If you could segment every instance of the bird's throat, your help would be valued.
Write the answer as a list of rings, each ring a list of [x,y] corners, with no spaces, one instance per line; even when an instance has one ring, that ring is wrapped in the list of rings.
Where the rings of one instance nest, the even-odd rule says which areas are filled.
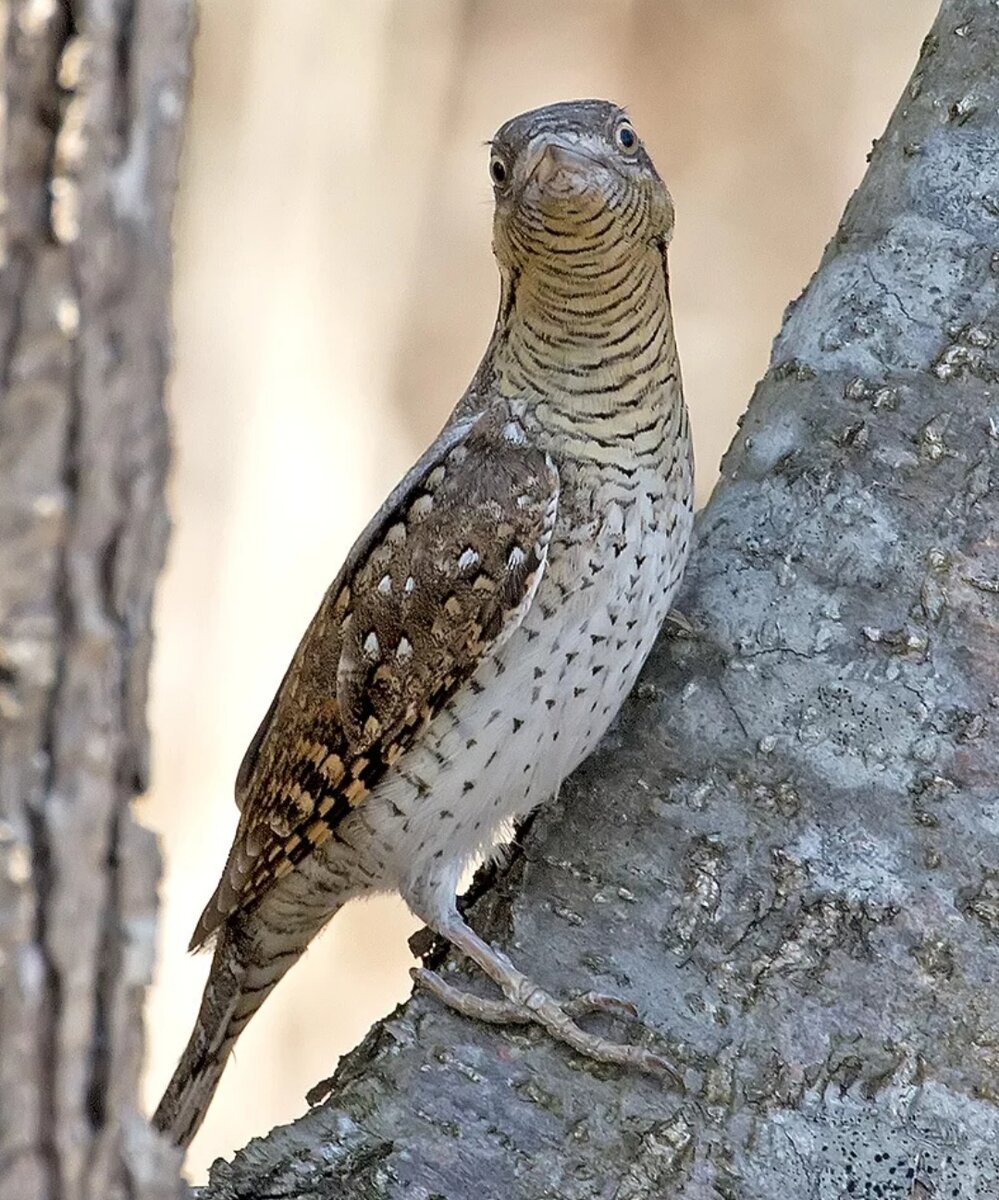
[[[526,400],[543,426],[604,439],[624,437],[647,422],[648,415],[679,396],[679,374],[664,259],[658,248],[650,247],[611,266],[597,276],[569,270],[528,272],[504,283],[504,301],[493,346],[493,378],[500,394]]]

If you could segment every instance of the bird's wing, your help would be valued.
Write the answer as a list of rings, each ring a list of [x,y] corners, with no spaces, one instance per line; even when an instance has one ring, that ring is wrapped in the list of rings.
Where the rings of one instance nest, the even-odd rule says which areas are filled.
[[[542,577],[558,504],[558,472],[546,454],[529,444],[518,422],[502,406],[446,431],[400,484],[359,539],[309,627],[240,768],[236,786],[240,820],[225,872],[194,933],[192,948],[203,944],[231,912],[253,904],[271,884],[332,835],[337,825],[366,795],[480,664],[523,620]]]

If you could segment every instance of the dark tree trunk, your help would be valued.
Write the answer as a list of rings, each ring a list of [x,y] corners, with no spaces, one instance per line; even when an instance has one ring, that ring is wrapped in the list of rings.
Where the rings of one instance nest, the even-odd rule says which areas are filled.
[[[999,652],[999,7],[990,0],[946,0],[914,74],[816,275],[788,316],[706,512],[682,603],[695,635],[663,638],[613,736],[532,827],[511,867],[472,909],[478,928],[515,951],[522,968],[556,989],[598,987],[631,996],[649,1025],[648,1039],[682,1067],[683,1089],[580,1061],[541,1035],[483,1028],[419,996],[380,1024],[338,1070],[328,1101],[214,1169],[205,1197],[536,1199],[940,1197],[999,1197]]]
[[[169,359],[170,221],[193,34],[191,0],[11,0],[0,5],[5,110],[0,118],[4,202],[0,278],[0,1012],[0,1196],[14,1200],[148,1200],[177,1194],[177,1165],[148,1130],[135,1105],[143,1048],[141,1008],[151,969],[158,860],[153,837],[134,823],[131,800],[145,785],[147,754],[144,714],[151,643],[150,606],[168,529],[162,488],[169,452],[162,393]]]

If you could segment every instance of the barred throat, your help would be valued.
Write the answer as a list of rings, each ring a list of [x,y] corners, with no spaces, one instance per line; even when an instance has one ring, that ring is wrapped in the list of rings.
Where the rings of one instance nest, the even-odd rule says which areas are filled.
[[[664,248],[637,235],[645,217],[642,194],[633,193],[582,209],[530,213],[509,231],[510,241],[528,267],[504,283],[504,301],[492,361],[496,386],[503,395],[527,399],[531,422],[561,456],[600,467],[659,466],[687,425],[674,335]]]

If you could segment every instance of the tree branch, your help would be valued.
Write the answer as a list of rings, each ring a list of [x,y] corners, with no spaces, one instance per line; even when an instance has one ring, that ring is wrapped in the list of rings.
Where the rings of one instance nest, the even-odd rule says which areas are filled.
[[[999,495],[995,492],[999,412],[999,7],[987,0],[946,0],[913,76],[815,277],[792,307],[705,513],[681,605],[696,635],[663,637],[612,737],[532,826],[511,866],[472,908],[478,929],[515,952],[521,967],[556,990],[611,988],[633,999],[650,1027],[645,1037],[683,1069],[684,1089],[592,1065],[535,1033],[477,1026],[418,996],[376,1027],[339,1068],[327,1102],[214,1168],[204,1199],[414,1197],[682,1198],[893,1196],[999,1197],[999,873],[995,863],[999,614]]]

